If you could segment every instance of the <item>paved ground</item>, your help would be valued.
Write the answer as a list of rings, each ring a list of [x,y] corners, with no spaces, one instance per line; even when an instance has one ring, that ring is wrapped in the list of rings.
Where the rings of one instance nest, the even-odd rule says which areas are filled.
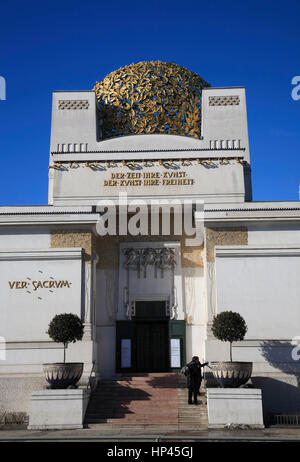
[[[7,429],[2,427],[0,430],[0,441],[48,441],[84,441],[163,441],[204,441],[250,441],[278,441],[287,440],[300,442],[300,428],[271,428],[260,430],[241,429],[223,430],[214,430],[187,432],[162,431],[161,429],[157,431],[154,429],[146,433],[141,429],[135,429],[130,432],[124,429],[117,433],[95,429],[66,430],[48,431],[29,431],[24,428],[17,429],[13,428]]]

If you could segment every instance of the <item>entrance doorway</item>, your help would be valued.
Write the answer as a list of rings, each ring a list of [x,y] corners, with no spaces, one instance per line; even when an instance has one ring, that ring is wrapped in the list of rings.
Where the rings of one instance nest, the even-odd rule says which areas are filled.
[[[134,309],[132,313],[131,320],[117,321],[116,326],[116,372],[139,372],[143,373],[156,372],[174,372],[179,370],[185,363],[185,320],[171,320],[169,314],[166,301],[136,301],[134,304]]]
[[[168,325],[166,321],[158,322],[160,321],[153,321],[143,322],[137,321],[135,328],[135,338],[136,346],[135,344],[136,358],[136,372],[166,372],[168,369]]]
[[[135,314],[132,318],[135,324],[135,360],[137,372],[166,372],[168,369],[168,319],[166,311],[166,301],[137,301],[135,304]]]

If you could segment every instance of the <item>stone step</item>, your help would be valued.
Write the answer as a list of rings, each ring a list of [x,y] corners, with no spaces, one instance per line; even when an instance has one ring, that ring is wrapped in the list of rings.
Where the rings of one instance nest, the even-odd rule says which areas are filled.
[[[176,379],[156,378],[147,378],[145,379],[128,379],[130,380],[124,379],[120,379],[112,381],[108,380],[107,381],[103,380],[100,380],[98,384],[101,386],[102,385],[107,385],[120,384],[124,385],[139,384],[153,384],[154,386],[158,386],[166,384],[170,384],[171,386],[186,385],[186,382],[185,384],[181,383]]]
[[[162,401],[171,401],[174,399],[178,400],[178,397],[176,393],[174,394],[169,393],[167,394],[155,394],[157,393],[151,394],[129,394],[115,395],[107,393],[107,394],[103,395],[101,394],[92,396],[92,399],[103,400],[109,399],[111,401],[127,401],[131,399],[134,400],[139,400],[148,401],[150,400],[159,402]],[[184,399],[186,400],[180,400],[184,402],[186,401],[187,403],[187,398]]]
[[[130,401],[132,402],[120,403],[108,403],[90,402],[89,405],[90,408],[94,408],[106,410],[113,409],[127,409],[131,408],[140,409],[145,409],[145,410],[154,408],[157,409],[171,409],[178,408],[178,404],[177,403],[173,403],[165,402],[167,403],[162,403],[159,405],[155,402],[145,404],[143,401]]]
[[[135,401],[140,401],[148,402],[150,401],[158,403],[156,404],[167,402],[171,403],[175,400],[178,401],[178,397],[176,395],[160,396],[156,395],[142,396],[131,395],[125,396],[118,396],[106,395],[104,396],[94,396],[92,397],[93,401],[98,402],[118,402],[116,403]],[[187,404],[187,399],[182,402],[182,404],[186,402]]]
[[[197,418],[199,419],[178,419],[178,422],[181,423],[200,424],[205,422],[203,421],[205,420]]]
[[[139,396],[141,393],[155,395],[160,395],[164,396],[165,395],[174,394],[178,395],[178,393],[177,389],[157,389],[150,387],[142,387],[144,388],[133,389],[135,388],[119,389],[99,389],[94,392],[95,396],[100,395],[108,395],[117,396],[119,395],[126,396],[130,394]]]
[[[147,383],[160,384],[166,383],[175,384],[181,384],[185,382],[182,382],[178,381],[177,377],[149,377],[145,378],[119,378],[115,380],[111,381],[112,380],[100,380],[99,383],[107,384],[108,383]]]
[[[198,421],[204,419],[202,418],[206,418],[206,415],[202,414],[204,415],[199,415],[195,416],[197,415],[189,416],[179,416],[178,419],[181,420],[185,420]]]
[[[173,412],[178,409],[177,403],[176,402],[176,406],[172,405],[169,404],[171,403],[166,403],[163,405],[158,406],[153,403],[145,404],[141,402],[131,402],[130,404],[117,406],[118,405],[94,406],[93,403],[90,403],[90,407],[91,409],[96,408],[103,411],[108,410],[120,410],[124,411],[130,409],[135,409],[141,411],[141,410],[150,411],[151,409],[155,409],[162,412],[165,411],[171,411]]]
[[[121,424],[128,425],[152,424],[160,425],[165,424],[167,424],[178,425],[178,421],[174,419],[175,420],[167,419],[161,419],[157,418],[155,419],[133,419],[135,420],[129,419],[89,419],[88,424],[88,425],[93,424],[103,424],[108,423],[116,426]]]
[[[116,407],[125,406],[133,404],[141,403],[146,405],[151,403],[151,405],[160,406],[172,406],[175,401],[176,400],[176,405],[178,401],[176,399],[173,400],[167,399],[169,400],[164,400],[152,399],[154,400],[136,399],[135,398],[129,399],[112,400],[106,399],[107,400],[101,399],[93,399],[89,402],[91,403],[99,406],[103,405],[107,407]],[[183,408],[186,404],[188,403],[181,403]]]
[[[161,420],[167,420],[178,421],[178,417],[177,415],[173,415],[156,413],[151,413],[153,414],[142,415],[144,414],[124,414],[112,416],[110,416],[104,417],[115,421],[116,420],[134,420],[132,421],[142,420],[144,421],[156,419]],[[101,417],[104,418],[103,416]]]
[[[185,423],[189,424],[188,423],[197,425],[199,424],[203,424],[207,421],[204,419],[179,419],[178,422],[181,423]]]
[[[142,400],[147,401],[151,400],[162,401],[166,401],[172,399],[178,399],[177,393],[173,394],[169,393],[170,394],[145,394],[141,393],[137,394],[131,393],[119,395],[117,393],[116,395],[107,393],[104,395],[101,394],[97,395],[93,395],[92,398],[103,399],[108,399],[108,397],[111,401],[119,400],[117,401],[127,400],[131,398],[134,399]],[[187,401],[187,397],[186,399],[181,401]]]
[[[111,384],[106,385],[102,384],[97,387],[99,389],[111,389],[115,390],[124,389],[131,389],[150,388],[156,390],[169,390],[175,389],[173,390],[178,390],[179,388],[177,384],[168,384],[170,383],[161,384],[157,385],[149,383],[125,383],[127,384],[120,383],[117,383],[109,385]],[[185,388],[180,388],[180,392],[181,391],[185,390]]]
[[[192,433],[196,431],[207,431],[207,425],[197,425],[197,426],[189,424],[167,424],[165,423],[161,425],[156,423],[150,423],[146,424],[140,423],[137,425],[129,423],[117,423],[89,423],[87,428],[95,430],[102,435],[117,435],[121,434],[126,435],[132,434],[133,436],[138,434],[142,435],[152,433],[154,434],[158,432],[188,432]]]
[[[98,401],[91,401],[90,404],[92,406],[94,405],[99,407],[112,408],[124,408],[135,405],[140,407],[141,406],[149,407],[154,406],[158,408],[162,407],[166,407],[170,408],[174,407],[174,404],[178,405],[179,404],[175,400],[171,402],[169,401],[158,401],[154,400],[150,402],[146,402],[143,400],[131,400],[117,401],[109,402],[100,400]],[[181,406],[182,407],[186,406],[185,405],[185,404]]]
[[[179,417],[177,412],[173,413],[169,412],[158,412],[154,410],[150,411],[152,412],[148,411],[148,412],[144,414],[140,412],[134,412],[130,411],[126,412],[114,412],[110,413],[95,411],[89,412],[89,417],[110,418],[118,418],[131,416],[132,418],[139,416],[147,417],[151,417],[157,415],[159,415],[163,417],[172,417],[177,418]]]
[[[193,426],[194,424],[195,426],[202,425],[208,425],[208,423],[207,419],[203,419],[205,418],[198,420],[183,420],[179,419],[179,424],[185,424]]]
[[[146,397],[149,396],[161,396],[163,397],[171,395],[178,396],[178,392],[176,389],[172,390],[162,390],[164,391],[157,390],[150,388],[149,389],[145,388],[140,388],[138,389],[116,390],[117,391],[111,390],[97,390],[94,394],[94,396],[102,396],[106,395],[115,396],[120,396],[120,397],[129,395],[142,396]]]
[[[196,431],[198,432],[201,431],[207,431],[208,426],[206,425],[198,425],[197,427],[189,425],[181,424],[179,424],[178,427],[178,431],[181,432],[190,432],[192,433]]]
[[[111,382],[107,381],[108,382],[101,381],[97,384],[100,386],[107,386],[114,385],[119,386],[117,385],[127,386],[149,384],[157,387],[166,385],[170,385],[170,387],[181,387],[187,385],[185,384],[181,384],[176,380],[163,380],[152,378],[153,379],[139,380],[119,380]]]
[[[206,413],[206,409],[198,409],[194,410],[184,412],[183,413],[180,409],[178,413],[179,415],[180,416],[197,415],[207,414]],[[197,406],[200,407],[202,406]]]
[[[161,431],[159,430],[168,431],[178,430],[178,424],[161,424],[163,425],[157,424],[141,424],[137,425],[130,423],[124,423],[126,424],[118,423],[118,425],[112,423],[108,423],[105,422],[101,423],[93,423],[89,424],[89,429],[95,429],[100,430],[101,434],[106,431],[110,433],[118,433],[123,430],[124,434],[129,431],[133,431],[135,435],[136,433],[140,432],[141,433],[146,431],[144,430]]]
[[[181,413],[179,410],[178,416],[181,418],[198,417],[206,416],[206,408],[205,410],[197,412],[198,413],[193,412],[189,413]]]
[[[102,411],[104,412],[102,412],[98,410],[90,410],[89,412],[89,416],[97,416],[110,417],[114,417],[118,416],[121,417],[126,415],[137,416],[141,415],[144,416],[160,415],[165,416],[179,417],[178,412],[173,412],[167,411],[163,412],[153,409],[146,412],[139,410],[133,411],[135,410],[121,411],[115,410],[111,412]],[[184,417],[186,416],[181,416]]]
[[[188,402],[186,401],[183,403],[177,403],[179,404],[179,408],[183,410],[187,410],[190,411],[194,409],[196,410],[203,407],[206,407],[206,405],[203,401],[199,400],[198,399],[198,404],[188,404]]]
[[[148,414],[130,412],[126,413],[105,413],[91,412],[89,415],[90,418],[112,419],[119,418],[117,419],[123,418],[121,419],[129,418],[131,419],[140,418],[144,419],[151,418],[158,416],[165,419],[168,418],[172,419],[176,418],[177,419],[179,418],[178,414],[175,414],[155,412],[147,413]]]

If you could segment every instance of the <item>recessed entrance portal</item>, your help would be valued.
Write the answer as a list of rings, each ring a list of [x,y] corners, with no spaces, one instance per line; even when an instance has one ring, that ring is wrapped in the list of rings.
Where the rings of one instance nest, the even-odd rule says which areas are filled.
[[[171,320],[169,314],[168,301],[152,301],[139,301],[133,302],[134,306],[131,320],[125,321],[118,321],[116,327],[116,370],[120,372],[166,372],[179,370],[185,362],[185,321]]]

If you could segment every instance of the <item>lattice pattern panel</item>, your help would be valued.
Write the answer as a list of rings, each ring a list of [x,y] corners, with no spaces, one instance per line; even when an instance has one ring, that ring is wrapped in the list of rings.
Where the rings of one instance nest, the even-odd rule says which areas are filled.
[[[235,105],[239,105],[240,101],[240,100],[239,96],[222,96],[218,97],[212,96],[214,97],[209,97],[209,105],[212,106],[220,106]]]
[[[59,102],[58,109],[63,110],[78,110],[87,109],[89,108],[89,104],[88,100],[59,100]]]

